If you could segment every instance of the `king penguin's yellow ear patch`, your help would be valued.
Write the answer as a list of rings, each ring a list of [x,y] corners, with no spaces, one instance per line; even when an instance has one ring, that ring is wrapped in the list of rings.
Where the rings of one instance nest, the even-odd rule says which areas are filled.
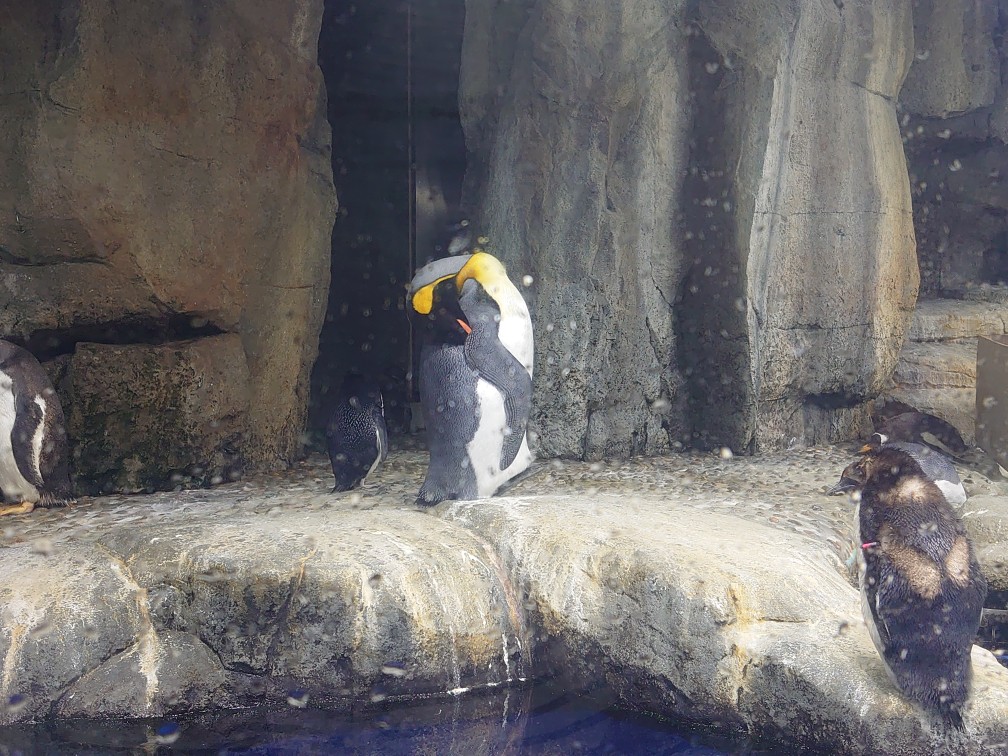
[[[494,281],[507,276],[504,267],[496,257],[484,251],[476,251],[459,271],[455,278],[456,287],[460,292],[466,280],[473,279],[486,287]]]
[[[411,297],[411,305],[416,312],[422,315],[426,315],[430,314],[433,308],[433,303],[434,289],[440,282],[453,277],[451,274],[440,278],[418,289]]]

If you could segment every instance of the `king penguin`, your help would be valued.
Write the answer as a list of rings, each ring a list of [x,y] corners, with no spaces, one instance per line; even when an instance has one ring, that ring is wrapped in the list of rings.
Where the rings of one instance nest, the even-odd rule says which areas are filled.
[[[949,503],[956,506],[962,505],[967,498],[965,489],[954,465],[945,455],[930,446],[918,443],[890,440],[885,434],[875,433],[858,452],[862,454],[878,450],[884,447],[898,449],[910,454],[921,468],[924,474],[937,485]],[[857,488],[857,481],[842,476],[839,481],[828,493],[832,495],[851,491]]]
[[[69,448],[62,405],[42,366],[31,353],[9,342],[0,339],[0,484],[4,505],[0,507],[0,515],[31,512],[36,506],[46,507],[63,506],[73,502],[69,471]]]
[[[526,429],[531,407],[533,363],[533,332],[527,304],[498,259],[485,251],[477,250],[473,254],[442,258],[419,270],[411,285],[410,310],[423,336],[418,374],[421,404],[427,429],[430,458],[427,474],[416,503],[428,507],[446,499],[472,499],[492,496],[501,485],[527,469],[534,458],[528,446]]]
[[[336,406],[326,429],[328,451],[335,480],[332,492],[347,491],[356,487],[388,457],[388,442],[382,394],[379,387],[356,372],[350,372],[343,379]]]
[[[950,725],[962,730],[961,711],[968,697],[972,673],[970,654],[979,626],[987,587],[966,530],[959,516],[909,453],[885,444],[850,465],[843,475],[855,481],[861,493],[857,517],[861,547],[857,548],[864,620],[892,681],[905,694]]]

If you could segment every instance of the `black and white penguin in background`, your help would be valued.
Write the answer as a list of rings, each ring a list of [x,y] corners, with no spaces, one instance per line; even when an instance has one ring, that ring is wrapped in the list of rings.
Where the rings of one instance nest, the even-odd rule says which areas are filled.
[[[885,444],[849,466],[843,476],[856,481],[861,494],[857,514],[860,544],[858,551],[863,614],[871,636],[893,682],[903,693],[949,724],[962,730],[961,711],[968,697],[972,674],[970,655],[981,618],[987,587],[965,528],[957,513],[909,453]]]
[[[858,452],[863,454],[883,448],[895,448],[910,454],[920,466],[924,474],[939,487],[949,503],[956,506],[962,505],[967,499],[967,494],[956,469],[951,460],[943,454],[930,446],[918,443],[903,441],[892,441],[885,434],[875,433]],[[827,492],[831,495],[848,492],[857,489],[857,481],[842,476],[838,483]]]
[[[332,492],[347,491],[356,487],[388,457],[388,442],[382,394],[378,385],[355,372],[350,372],[344,378],[337,399],[337,403],[326,429],[327,445],[335,482]]]
[[[0,491],[3,497],[0,515],[31,512],[35,506],[46,507],[63,506],[73,502],[69,471],[69,448],[62,406],[42,366],[29,352],[7,341],[0,340]]]
[[[427,474],[416,503],[429,506],[447,499],[471,499],[491,496],[503,484],[528,468],[534,458],[528,446],[526,429],[531,407],[533,359],[533,331],[527,305],[498,259],[483,251],[436,260],[418,271],[411,285],[410,312],[423,338],[419,367],[420,399],[427,429],[430,458]]]

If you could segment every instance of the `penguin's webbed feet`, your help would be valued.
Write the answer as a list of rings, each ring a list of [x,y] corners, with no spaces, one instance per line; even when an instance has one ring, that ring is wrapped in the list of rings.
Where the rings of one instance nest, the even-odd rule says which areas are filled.
[[[421,488],[421,489],[414,503],[418,506],[427,508],[434,506],[452,497],[446,496],[441,496]]]
[[[36,505],[32,502],[24,501],[17,504],[7,505],[0,506],[0,516],[9,515],[24,514],[32,512]]]

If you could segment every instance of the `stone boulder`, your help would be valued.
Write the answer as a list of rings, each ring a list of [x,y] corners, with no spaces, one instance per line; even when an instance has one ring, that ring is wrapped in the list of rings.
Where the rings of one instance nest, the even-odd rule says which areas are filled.
[[[0,141],[0,334],[26,345],[43,359],[69,355],[81,341],[142,348],[210,336],[204,351],[226,342],[226,354],[216,359],[214,380],[241,400],[235,456],[253,467],[271,466],[298,453],[307,402],[307,381],[316,350],[329,279],[329,238],[335,213],[324,89],[315,57],[323,4],[314,0],[230,0],[210,6],[200,2],[112,4],[102,1],[19,3],[5,10],[0,30],[0,124],[4,136]],[[163,459],[134,447],[149,475],[167,486],[182,447],[176,447],[170,419],[143,441],[148,449],[174,450]],[[113,413],[148,411],[143,401],[129,409],[127,395],[87,394],[87,418],[72,394],[63,396],[68,414],[81,419],[74,429]],[[121,352],[109,349],[76,361],[76,387],[98,381],[81,373],[87,365],[107,376]],[[104,480],[104,465],[83,448],[78,477]],[[218,450],[212,444],[188,448],[189,464],[211,464]],[[118,436],[110,442],[125,451],[134,440],[126,426],[102,426]],[[160,369],[188,370],[184,361]]]
[[[542,454],[587,457],[657,451],[684,444],[758,449],[855,435],[867,422],[866,402],[880,391],[892,370],[915,302],[918,281],[909,189],[894,101],[913,56],[910,0],[893,4],[793,2],[772,4],[728,1],[699,4],[696,18],[688,17],[685,3],[620,4],[596,0],[530,0],[493,6],[469,3],[463,49],[460,106],[470,154],[467,183],[484,231],[514,277],[532,276],[530,303],[536,327],[536,401],[533,424]]]
[[[88,500],[69,510],[40,510],[7,521],[0,544],[0,696],[0,725],[35,719],[181,717],[208,708],[222,718],[231,707],[269,704],[341,709],[527,683],[556,675],[572,691],[607,684],[621,699],[663,716],[684,719],[791,748],[814,747],[833,753],[976,754],[1008,738],[1008,673],[985,650],[974,648],[975,690],[964,714],[969,742],[947,749],[919,713],[891,685],[861,619],[858,591],[844,563],[852,548],[852,502],[825,494],[852,453],[818,448],[749,458],[685,455],[614,464],[541,464],[502,497],[473,502],[451,502],[421,513],[410,505],[424,470],[424,454],[396,451],[359,492],[330,496],[327,460],[317,457],[285,474],[204,490]],[[1005,582],[1003,535],[1008,522],[1004,484],[962,469],[969,495],[965,516],[995,594]]]

